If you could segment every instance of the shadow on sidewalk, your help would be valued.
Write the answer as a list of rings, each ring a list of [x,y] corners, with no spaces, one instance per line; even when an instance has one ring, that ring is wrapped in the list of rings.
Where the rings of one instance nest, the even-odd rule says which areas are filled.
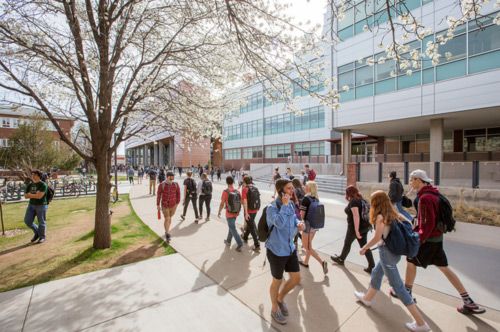
[[[176,224],[175,225],[175,226],[170,229],[171,234],[175,237],[177,238],[182,237],[187,237],[194,234],[195,233],[200,229],[201,225],[193,222],[187,221],[187,218],[185,221],[181,221]],[[180,227],[184,225],[184,227]]]
[[[12,248],[10,248],[0,252],[0,256],[8,254],[15,251],[23,249],[31,246],[35,244],[30,243],[26,243]]]
[[[155,256],[157,250],[161,247],[168,247],[164,240],[159,238],[148,246],[142,246],[124,255],[120,256],[112,266],[114,267],[123,265],[144,260]]]

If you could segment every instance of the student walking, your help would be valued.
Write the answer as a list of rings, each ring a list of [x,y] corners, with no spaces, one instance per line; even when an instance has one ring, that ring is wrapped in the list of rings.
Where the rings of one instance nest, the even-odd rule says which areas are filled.
[[[308,181],[305,186],[306,190],[306,196],[302,199],[300,207],[300,212],[302,220],[304,220],[305,227],[302,233],[302,248],[307,252],[303,260],[298,262],[303,266],[307,268],[309,267],[309,260],[312,255],[322,266],[325,276],[328,272],[328,266],[327,262],[323,260],[313,248],[312,244],[317,230],[311,226],[309,217],[315,212],[312,211],[313,207],[312,203],[319,200],[317,185],[314,181]]]
[[[311,167],[307,164],[305,164],[305,172],[307,176],[307,181],[315,181],[316,175],[316,173],[314,169],[310,168]]]
[[[197,206],[197,186],[195,181],[192,177],[193,173],[191,171],[187,171],[187,177],[183,183],[184,187],[184,191],[183,212],[180,219],[184,222],[189,202],[191,202],[195,213],[195,223],[198,223],[199,219],[198,211]]]
[[[27,185],[24,197],[29,200],[24,219],[24,223],[34,231],[34,235],[30,242],[33,243],[35,242],[42,243],[46,241],[46,214],[48,207],[48,197],[47,199],[48,186],[45,182],[41,181],[42,176],[42,172],[38,170],[33,170],[31,173],[31,183]],[[33,222],[36,215],[38,223],[38,225]]]
[[[128,170],[127,171],[127,175],[129,180],[129,184],[134,184],[134,168],[133,170],[132,166],[129,166]]]
[[[248,237],[251,233],[254,243],[254,247],[252,248],[255,252],[260,250],[260,245],[257,233],[257,228],[255,222],[255,218],[260,208],[261,203],[260,198],[260,194],[258,188],[253,185],[251,177],[247,175],[243,179],[242,197],[244,210],[244,215],[246,223],[246,228],[242,235],[243,241],[248,242]]]
[[[151,167],[148,172],[149,180],[149,194],[155,195],[156,190],[156,186],[157,174],[156,170]]]
[[[217,172],[216,173],[217,177],[217,181],[221,181],[221,169],[219,168],[217,168]]]
[[[212,184],[214,180],[215,171],[213,167],[210,169],[210,174]]]
[[[142,184],[142,180],[144,175],[144,170],[141,166],[138,170],[138,183],[141,184]]]
[[[243,241],[237,231],[235,223],[241,209],[241,197],[238,191],[234,187],[234,181],[233,177],[229,176],[226,179],[227,189],[223,191],[219,208],[218,214],[218,218],[220,218],[222,209],[225,207],[226,213],[225,213],[228,225],[228,233],[227,237],[224,242],[228,248],[231,244],[232,238],[234,237],[237,244],[236,251],[240,252],[243,245]]]
[[[166,180],[166,176],[165,171],[162,167],[159,171],[158,178],[158,183],[160,184],[164,181]]]
[[[343,265],[350,251],[352,243],[355,239],[358,241],[360,248],[367,244],[367,235],[371,227],[371,226],[367,217],[368,211],[368,205],[357,188],[351,185],[346,188],[346,192],[345,199],[349,202],[344,211],[347,216],[347,221],[348,225],[341,255],[330,256],[332,260],[339,265]],[[364,269],[365,272],[370,273],[375,265],[372,252],[368,250],[365,255],[368,263],[368,267]],[[365,210],[363,212],[363,205]]]
[[[360,254],[364,255],[377,243],[380,255],[380,260],[377,265],[372,271],[369,289],[366,293],[355,291],[355,297],[362,303],[369,308],[372,304],[372,300],[380,289],[384,274],[396,293],[413,317],[414,321],[404,325],[411,331],[430,331],[430,328],[424,320],[413,299],[410,293],[404,286],[400,275],[398,271],[397,264],[402,257],[390,251],[382,239],[386,239],[391,231],[392,224],[401,222],[399,214],[391,203],[388,195],[382,191],[377,191],[372,194],[371,199],[370,221],[375,227],[375,235],[370,241],[361,248]]]
[[[270,265],[271,273],[273,278],[270,287],[270,296],[272,305],[271,314],[272,318],[278,323],[283,325],[287,323],[287,318],[289,314],[288,308],[285,302],[285,297],[294,287],[300,283],[300,268],[295,246],[293,240],[296,232],[304,230],[304,224],[297,219],[291,199],[293,188],[291,181],[284,179],[277,179],[275,187],[278,197],[267,207],[266,214],[266,219],[270,232],[269,236],[266,242],[266,255]],[[284,272],[289,272],[289,279],[283,284],[283,276]]]
[[[389,195],[391,201],[395,206],[399,213],[401,213],[407,220],[411,222],[413,218],[410,213],[403,208],[402,203],[404,192],[404,188],[399,178],[397,178],[397,173],[393,170],[389,175],[390,182],[389,191],[388,195]]]
[[[440,211],[441,200],[439,192],[437,188],[431,185],[432,181],[423,170],[417,169],[410,174],[410,184],[413,189],[417,191],[417,197],[418,203],[416,204],[417,214],[417,225],[414,230],[419,234],[421,244],[417,256],[411,259],[407,259],[407,263],[405,281],[405,286],[409,293],[411,294],[418,267],[426,268],[430,265],[435,265],[444,274],[460,295],[464,304],[456,309],[461,313],[466,314],[483,314],[486,310],[475,303],[465,288],[457,275],[449,268],[446,254],[443,247],[443,232],[438,225],[437,221]],[[391,296],[399,296],[394,288],[391,292]]]
[[[207,174],[203,173],[200,180],[197,185],[197,192],[199,195],[199,215],[200,219],[203,219],[203,205],[204,203],[207,211],[207,215],[205,221],[210,221],[210,215],[211,211],[210,204],[212,197],[212,190],[213,192],[212,182],[208,178]]]
[[[170,232],[171,220],[174,215],[178,205],[180,201],[180,189],[178,184],[174,180],[174,173],[169,171],[166,175],[166,180],[158,186],[157,201],[157,209],[163,212],[164,218],[164,227],[165,231],[166,241],[169,242],[171,238]]]

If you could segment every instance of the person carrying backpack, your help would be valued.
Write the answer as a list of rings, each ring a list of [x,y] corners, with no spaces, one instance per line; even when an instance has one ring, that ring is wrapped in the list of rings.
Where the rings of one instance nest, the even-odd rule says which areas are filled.
[[[149,177],[149,194],[155,195],[156,191],[156,183],[158,172],[157,174],[156,170],[151,167],[150,166],[148,173],[147,173]]]
[[[219,168],[217,168],[217,172],[216,173],[217,177],[217,181],[221,181],[221,169]]]
[[[340,265],[344,265],[345,260],[350,251],[352,243],[356,238],[361,248],[367,243],[367,235],[371,227],[368,217],[368,213],[369,209],[368,204],[363,198],[361,194],[357,188],[351,185],[346,188],[346,192],[345,199],[349,202],[344,211],[347,216],[347,221],[348,225],[341,255],[335,255],[330,258],[336,263]],[[368,267],[363,270],[369,274],[370,274],[375,265],[372,252],[368,250],[365,255],[368,262]]]
[[[270,296],[272,304],[271,315],[276,322],[283,325],[287,323],[287,317],[289,313],[285,300],[286,295],[291,291],[300,283],[300,267],[295,247],[293,240],[297,231],[303,231],[305,225],[297,218],[291,198],[294,188],[292,182],[286,179],[277,179],[275,187],[279,197],[270,205],[266,207],[266,221],[270,231],[266,243],[266,255],[270,265],[270,268],[273,279],[270,287]],[[284,272],[289,272],[289,277],[281,289]]]
[[[189,171],[185,174],[187,174],[187,178],[183,181],[184,189],[183,213],[181,216],[181,220],[184,221],[189,203],[191,200],[195,214],[195,223],[198,223],[199,219],[198,211],[196,201],[197,203],[197,186],[195,181],[192,177],[193,173]]]
[[[29,202],[24,219],[24,223],[34,231],[34,235],[30,242],[33,243],[37,241],[37,243],[42,243],[46,241],[46,214],[48,207],[47,192],[48,194],[48,186],[45,182],[41,181],[42,176],[42,172],[38,170],[33,170],[31,173],[31,178],[32,182],[27,185],[24,197],[29,200]],[[35,215],[37,218],[38,224],[37,226],[34,222]]]
[[[395,206],[399,213],[401,213],[408,221],[412,221],[413,218],[408,211],[403,208],[402,203],[404,192],[404,188],[399,178],[397,178],[397,174],[395,171],[391,171],[389,175],[390,183],[389,188],[389,192],[388,194],[392,202]]]
[[[259,239],[257,233],[255,221],[255,218],[260,208],[261,202],[260,198],[260,194],[258,188],[253,185],[251,177],[247,175],[243,179],[242,198],[244,210],[244,215],[246,223],[246,227],[243,233],[242,237],[243,241],[248,242],[248,237],[251,233],[254,243],[254,247],[252,249],[255,251],[260,251],[260,246]]]
[[[167,179],[158,186],[157,199],[157,209],[163,212],[164,218],[164,227],[165,231],[166,241],[169,242],[171,238],[169,231],[171,224],[171,220],[175,213],[178,205],[180,201],[180,189],[178,184],[174,180],[174,173],[169,171],[166,175]]]
[[[305,170],[307,177],[307,181],[315,181],[316,175],[316,173],[314,169],[310,168],[310,167],[307,163],[305,166]]]
[[[237,231],[236,226],[236,219],[240,213],[241,207],[241,197],[238,191],[234,187],[234,180],[232,176],[227,176],[226,179],[227,189],[222,192],[221,202],[219,208],[218,214],[218,218],[220,218],[222,209],[225,207],[226,213],[226,217],[228,225],[228,233],[227,237],[224,242],[228,248],[231,244],[231,241],[234,236],[237,246],[236,251],[240,252],[243,245],[243,241]]]
[[[426,268],[430,265],[435,265],[444,274],[460,295],[464,304],[456,309],[461,313],[466,314],[483,314],[486,310],[475,303],[469,295],[458,276],[449,268],[446,254],[443,248],[443,231],[448,231],[454,228],[454,220],[452,214],[452,209],[447,199],[440,194],[437,188],[431,185],[432,180],[427,175],[425,171],[418,169],[410,173],[410,184],[413,189],[417,191],[418,204],[416,204],[417,216],[417,225],[414,230],[419,234],[421,244],[417,256],[413,258],[407,258],[407,264],[405,280],[405,286],[411,295],[412,289],[418,267]],[[441,220],[443,208],[450,212],[445,216],[448,220]],[[395,297],[399,295],[392,289],[390,294]],[[440,221],[446,224],[440,226]]]
[[[203,173],[201,176],[201,180],[198,183],[197,187],[197,191],[199,195],[199,209],[200,219],[204,218],[203,217],[203,205],[204,203],[207,211],[207,216],[205,221],[210,221],[210,213],[211,211],[210,204],[212,197],[212,190],[213,192],[212,182],[208,178],[207,174]]]
[[[160,184],[166,180],[166,176],[165,171],[162,167],[159,171],[158,180],[158,181]]]
[[[321,208],[323,209],[322,214],[323,224],[324,222],[324,206],[319,206],[319,197],[317,189],[317,184],[313,181],[308,181],[305,187],[306,194],[302,200],[300,207],[300,212],[302,220],[304,220],[305,227],[302,233],[302,248],[307,252],[303,260],[298,262],[303,266],[307,268],[310,267],[308,263],[311,255],[321,264],[325,275],[328,273],[328,267],[327,262],[321,259],[317,252],[313,249],[312,244],[315,234],[318,229],[314,227],[314,222],[311,218],[321,218]]]
[[[373,238],[361,248],[360,254],[364,255],[369,252],[371,247],[377,244],[380,255],[380,260],[371,273],[371,279],[369,288],[367,292],[354,291],[354,294],[358,301],[369,307],[372,305],[372,300],[380,289],[384,275],[385,275],[396,293],[413,317],[414,321],[405,324],[407,329],[411,331],[430,331],[430,328],[425,321],[409,291],[404,286],[400,275],[397,268],[397,263],[401,260],[401,255],[392,252],[388,245],[385,244],[383,239],[387,239],[397,225],[395,223],[402,223],[401,217],[390,201],[389,196],[383,191],[380,190],[373,193],[371,197],[370,221],[375,227],[375,234]]]
[[[134,168],[133,170],[132,166],[129,166],[128,170],[127,171],[127,175],[129,180],[129,184],[134,184]]]

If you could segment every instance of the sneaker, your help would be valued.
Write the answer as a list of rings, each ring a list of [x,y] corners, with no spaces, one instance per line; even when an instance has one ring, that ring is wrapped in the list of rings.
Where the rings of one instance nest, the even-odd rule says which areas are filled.
[[[484,308],[480,307],[475,303],[471,303],[473,304],[465,304],[461,307],[458,307],[457,310],[459,312],[466,315],[473,314],[481,314],[486,312],[486,310]]]
[[[185,216],[183,215],[180,216],[180,217],[183,222],[185,220]]]
[[[323,271],[325,275],[328,273],[328,266],[326,261],[323,261],[322,265]]]
[[[285,316],[278,310],[277,312],[271,312],[271,317],[278,323],[282,325],[285,325],[287,322],[287,320]]]
[[[397,294],[395,292],[393,288],[391,287],[389,291],[389,295],[394,298],[399,298]],[[415,297],[413,297],[413,300],[416,305],[417,301]],[[411,296],[412,296],[412,292],[411,291],[407,289],[409,291],[410,295]]]
[[[284,316],[289,316],[289,312],[286,304],[287,303],[281,302],[278,301],[278,306],[281,312]]]
[[[241,252],[243,250],[241,249],[243,245],[238,245],[235,250],[238,252]]]
[[[344,264],[344,260],[339,257],[340,256],[335,255],[334,256],[330,256],[330,257],[332,260],[334,262],[338,264],[343,266]]]
[[[416,322],[414,320],[413,322],[407,323],[405,325],[408,330],[416,332],[425,331],[429,331],[431,330],[427,323],[424,323],[424,325],[418,326]]]
[[[30,241],[32,243],[36,242],[39,238],[38,232],[37,235],[36,233]]]
[[[41,243],[40,244],[45,242],[46,241],[45,237],[41,237],[38,241],[37,243]]]
[[[199,220],[197,217],[194,222],[196,224],[198,224]]]
[[[227,247],[229,247],[231,245],[230,242],[228,242],[225,238],[224,242]]]
[[[304,267],[307,268],[309,268],[309,265],[304,263],[303,261],[299,261],[299,264]]]
[[[366,293],[362,292],[355,291],[354,294],[358,301],[360,302],[367,307],[371,307],[372,303],[371,301],[368,301],[364,299],[365,294]]]
[[[206,222],[210,221],[210,218],[208,216],[205,220]]]

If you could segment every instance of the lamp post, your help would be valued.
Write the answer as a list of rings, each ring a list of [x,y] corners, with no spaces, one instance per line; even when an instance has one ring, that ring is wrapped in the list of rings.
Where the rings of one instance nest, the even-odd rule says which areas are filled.
[[[114,169],[115,185],[116,191],[118,187],[117,172],[117,154],[118,146],[117,146],[114,152]],[[114,133],[114,141],[116,145],[117,137],[118,137],[118,133]]]

